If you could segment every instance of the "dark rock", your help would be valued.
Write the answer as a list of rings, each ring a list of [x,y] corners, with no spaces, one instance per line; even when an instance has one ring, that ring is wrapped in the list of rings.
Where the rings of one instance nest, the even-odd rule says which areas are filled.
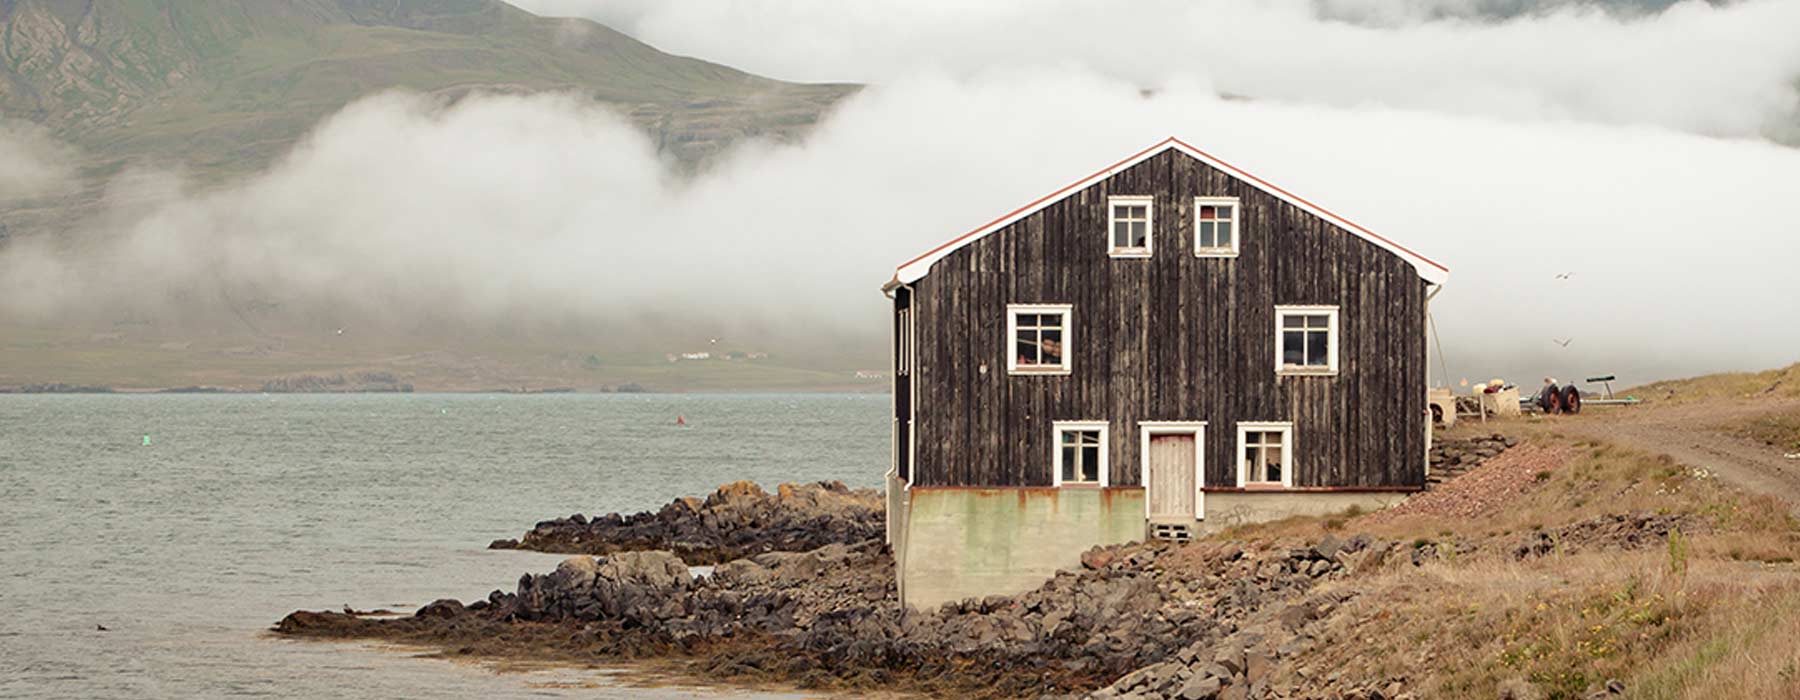
[[[1325,560],[1332,560],[1340,550],[1344,548],[1344,544],[1334,535],[1328,534],[1311,548],[1314,557]]]
[[[421,618],[434,618],[445,619],[454,617],[464,612],[465,607],[459,600],[446,598],[436,600],[418,609],[414,616]]]
[[[854,544],[885,536],[884,502],[879,491],[868,489],[852,491],[837,481],[802,485],[782,484],[774,495],[747,481],[725,485],[706,498],[678,498],[658,510],[626,515],[610,514],[589,519],[579,514],[566,518],[539,522],[519,540],[496,539],[489,548],[601,555],[624,551],[670,551],[692,565],[717,564],[765,552],[806,552],[831,543]]]

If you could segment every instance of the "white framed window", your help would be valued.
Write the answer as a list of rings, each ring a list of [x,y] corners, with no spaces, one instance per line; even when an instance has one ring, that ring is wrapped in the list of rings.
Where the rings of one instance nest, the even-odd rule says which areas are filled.
[[[1292,423],[1284,422],[1246,422],[1238,424],[1238,458],[1237,487],[1293,487],[1292,459],[1294,448]]]
[[[1335,375],[1338,370],[1338,343],[1339,311],[1337,306],[1277,306],[1276,311],[1276,373],[1287,375]]]
[[[1108,200],[1108,220],[1109,254],[1114,257],[1142,258],[1151,256],[1153,248],[1153,198],[1149,196],[1110,196]]]
[[[1194,248],[1196,257],[1236,257],[1239,252],[1239,246],[1242,234],[1241,225],[1241,207],[1238,197],[1196,197],[1194,201]]]
[[[1054,423],[1056,445],[1053,461],[1053,485],[1058,487],[1067,486],[1091,486],[1106,487],[1109,483],[1109,463],[1108,423],[1104,421],[1059,421]]]
[[[1072,309],[1070,305],[1017,304],[1008,306],[1007,338],[1009,374],[1068,374],[1071,370],[1070,344],[1072,333]]]

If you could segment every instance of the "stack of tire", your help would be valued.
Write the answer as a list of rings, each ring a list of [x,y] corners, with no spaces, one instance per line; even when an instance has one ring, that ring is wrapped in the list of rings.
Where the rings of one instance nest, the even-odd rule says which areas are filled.
[[[1578,388],[1572,384],[1562,387],[1552,384],[1547,384],[1540,392],[1535,402],[1539,409],[1548,414],[1577,414],[1581,411],[1582,398]]]

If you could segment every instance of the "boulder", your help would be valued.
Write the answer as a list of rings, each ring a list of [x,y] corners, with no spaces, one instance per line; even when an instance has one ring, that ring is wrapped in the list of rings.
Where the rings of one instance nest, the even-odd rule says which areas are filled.
[[[1218,677],[1196,675],[1180,688],[1175,697],[1181,700],[1216,700],[1224,684]]]
[[[1103,569],[1114,561],[1115,555],[1112,551],[1102,547],[1094,547],[1084,552],[1080,557],[1081,564],[1086,568],[1092,570]]]
[[[666,551],[646,552],[622,552],[611,555],[593,568],[593,575],[609,581],[625,584],[637,584],[660,590],[681,589],[693,578],[687,566],[678,556]],[[591,564],[596,560],[586,557],[575,557],[563,563],[585,560]]]
[[[464,612],[465,607],[458,599],[445,598],[436,600],[420,608],[415,613],[413,617],[446,619],[458,616]]]

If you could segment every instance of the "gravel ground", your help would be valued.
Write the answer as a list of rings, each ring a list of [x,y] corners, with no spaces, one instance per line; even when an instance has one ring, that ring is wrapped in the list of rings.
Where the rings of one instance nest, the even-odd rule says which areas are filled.
[[[1432,491],[1417,494],[1396,506],[1367,516],[1360,523],[1365,525],[1381,523],[1407,516],[1472,517],[1489,512],[1525,492],[1537,483],[1539,472],[1552,472],[1563,466],[1573,456],[1573,450],[1565,446],[1547,446],[1526,442],[1486,461],[1462,476],[1446,482]]]
[[[1747,398],[1743,399],[1719,399],[1672,405],[1645,405],[1609,411],[1586,411],[1578,416],[1560,418],[1559,425],[1565,432],[1667,455],[1686,465],[1706,469],[1732,485],[1753,493],[1766,493],[1785,500],[1796,517],[1800,517],[1800,459],[1788,459],[1780,449],[1742,437],[1726,434],[1727,429],[1764,416],[1800,409],[1800,399]]]

